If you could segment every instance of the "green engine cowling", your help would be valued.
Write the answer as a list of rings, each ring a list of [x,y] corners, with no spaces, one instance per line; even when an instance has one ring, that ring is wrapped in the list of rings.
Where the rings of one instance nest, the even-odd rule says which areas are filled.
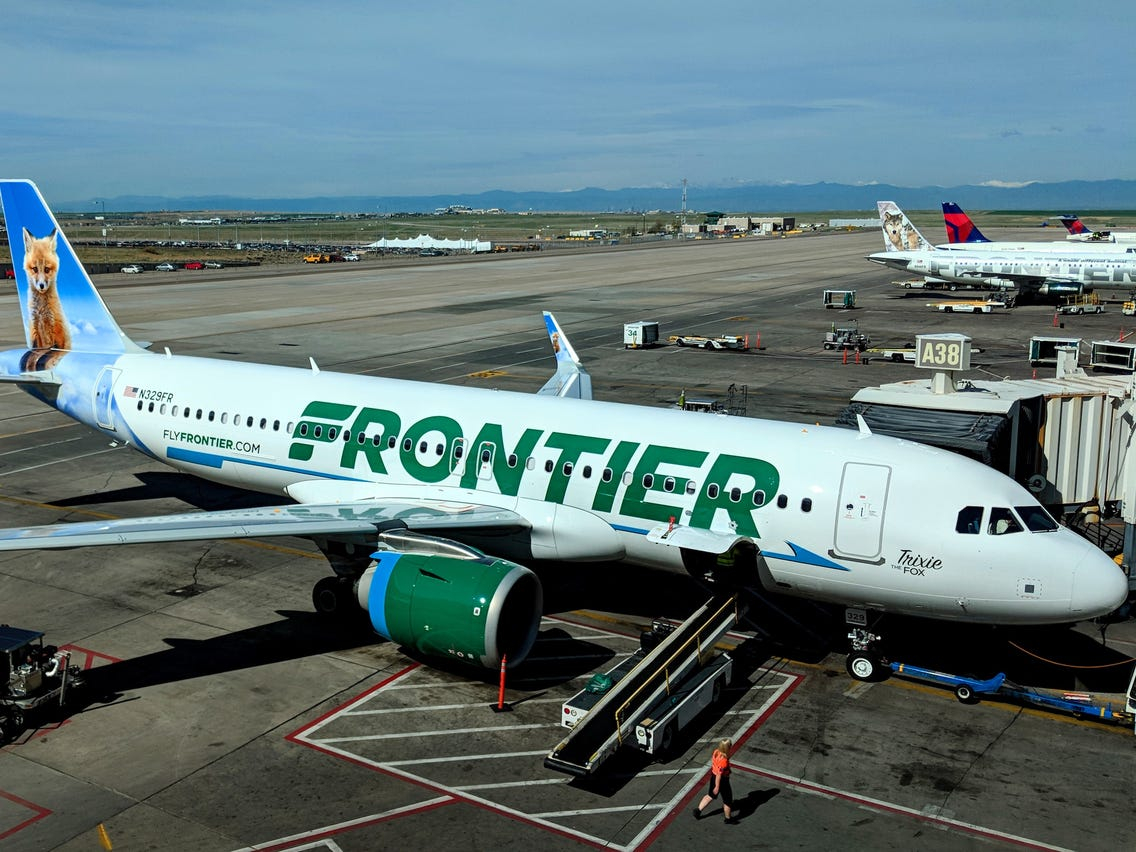
[[[384,550],[373,554],[374,563],[361,575],[356,589],[358,601],[367,611],[378,634],[427,656],[447,658],[486,668],[498,668],[504,654],[509,667],[519,664],[530,651],[539,630],[543,601],[540,581],[531,570],[506,560],[492,558],[471,550],[469,558],[431,553],[402,553]]]

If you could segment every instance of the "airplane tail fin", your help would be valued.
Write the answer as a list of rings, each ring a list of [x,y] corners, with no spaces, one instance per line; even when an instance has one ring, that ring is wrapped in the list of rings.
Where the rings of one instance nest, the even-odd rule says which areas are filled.
[[[556,372],[538,392],[538,395],[546,395],[584,399],[592,399],[592,387],[591,376],[581,363],[574,349],[553,315],[545,310],[543,316],[557,363]]]
[[[1060,215],[1060,220],[1067,230],[1070,236],[1079,237],[1087,237],[1091,232],[1075,214]]]
[[[877,205],[884,238],[885,248],[887,252],[900,251],[930,250],[935,248],[915,227],[894,201],[878,201]]]
[[[956,204],[952,202],[942,202],[942,209],[946,231],[949,243],[980,243],[991,242],[980,231],[967,214]]]
[[[143,351],[122,332],[96,290],[35,184],[27,180],[0,180],[0,202],[6,226],[28,349],[41,354],[39,358],[26,361],[27,365],[50,366],[67,351],[114,353]]]

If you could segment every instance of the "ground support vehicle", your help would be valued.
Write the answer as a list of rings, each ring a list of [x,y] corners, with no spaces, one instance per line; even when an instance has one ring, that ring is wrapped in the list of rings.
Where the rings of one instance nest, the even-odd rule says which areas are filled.
[[[869,348],[871,341],[870,336],[859,331],[858,326],[853,325],[838,327],[834,324],[831,330],[826,332],[822,344],[825,350],[858,350],[862,352]]]
[[[1076,315],[1092,313],[1100,314],[1104,312],[1104,307],[1101,303],[1099,296],[1095,293],[1066,296],[1063,303],[1058,309],[1058,313],[1068,315]]]
[[[1007,308],[1007,302],[998,300],[987,299],[983,300],[964,300],[933,303],[927,305],[943,312],[978,313],[988,314],[999,308]]]
[[[735,595],[717,595],[647,651],[647,636],[659,637],[656,631],[644,635],[643,647],[604,675],[611,679],[610,687],[601,693],[604,683],[591,684],[562,705],[561,724],[572,730],[544,759],[545,767],[579,777],[591,776],[624,744],[657,753],[668,748],[682,727],[724,690],[732,673],[732,665],[713,650],[716,643],[739,620],[739,602]],[[643,745],[636,732],[640,726],[644,728]]]
[[[30,715],[53,704],[61,707],[86,684],[78,667],[69,665],[70,652],[43,645],[42,632],[0,625],[0,743],[18,735],[25,727]]]
[[[1136,301],[1125,301],[1122,305],[1122,314],[1128,316],[1136,315]]]
[[[714,337],[691,335],[672,335],[667,339],[670,343],[680,346],[687,346],[706,349],[720,350],[734,350],[743,351],[750,350],[749,335],[725,335]]]
[[[872,358],[878,358],[895,362],[907,362],[914,363],[916,359],[916,351],[914,347],[902,347],[896,348],[876,347],[865,350],[865,354]]]
[[[655,345],[659,338],[659,323],[652,321],[638,321],[624,324],[624,348],[645,348]]]
[[[899,663],[890,663],[890,670],[900,676],[951,687],[959,701],[970,704],[977,703],[984,697],[1009,700],[1017,703],[1070,714],[1078,718],[1093,719],[1136,727],[1136,668],[1133,672],[1126,695],[1119,701],[1106,700],[1092,694],[1051,691],[1019,686],[1008,681],[1002,672],[987,680],[978,680]]]
[[[826,309],[836,308],[847,309],[852,309],[856,307],[856,290],[825,290],[823,293],[823,304]]]

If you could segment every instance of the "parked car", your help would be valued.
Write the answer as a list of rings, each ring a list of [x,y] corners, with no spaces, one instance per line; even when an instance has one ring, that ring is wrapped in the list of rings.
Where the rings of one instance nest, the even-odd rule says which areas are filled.
[[[130,264],[121,268],[122,273],[132,274],[143,273],[143,266],[136,264]]]
[[[184,268],[188,270],[199,270],[204,268],[204,263],[197,261],[192,261],[184,264]]]
[[[342,256],[345,261],[353,262],[359,260],[359,256],[354,253],[348,253]]]
[[[156,270],[161,271],[175,271],[177,267],[173,263],[169,262],[164,262],[156,265]]]
[[[215,269],[219,269],[223,267],[223,265],[221,262],[213,261],[206,261],[204,264],[205,268]]]

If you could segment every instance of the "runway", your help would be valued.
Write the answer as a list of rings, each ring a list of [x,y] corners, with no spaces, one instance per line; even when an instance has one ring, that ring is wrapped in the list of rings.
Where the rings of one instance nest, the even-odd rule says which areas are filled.
[[[560,738],[559,704],[615,655],[628,653],[653,616],[680,618],[701,601],[691,580],[631,569],[621,576],[583,565],[545,571],[546,615],[536,650],[507,686],[514,713],[494,715],[495,675],[429,668],[349,624],[331,625],[311,612],[310,589],[329,569],[308,541],[280,538],[0,554],[0,622],[45,631],[51,643],[69,646],[98,688],[96,700],[68,719],[45,725],[0,750],[0,844],[6,851],[99,849],[99,825],[116,849],[208,850],[405,848],[678,850],[705,843],[737,848],[1118,849],[1131,842],[1131,797],[1136,785],[1136,739],[1130,731],[989,702],[964,707],[949,692],[898,680],[866,685],[846,676],[841,657],[766,653],[729,695],[725,714],[695,726],[672,759],[657,764],[626,759],[606,786],[588,788],[542,768],[541,758]],[[179,353],[340,371],[535,393],[554,369],[540,310],[552,310],[593,377],[596,398],[671,407],[680,394],[724,398],[730,384],[748,388],[748,416],[829,424],[858,388],[913,377],[914,367],[893,363],[847,364],[820,344],[832,322],[853,316],[878,346],[899,345],[924,332],[961,331],[982,348],[977,375],[1029,378],[1028,337],[1052,332],[1053,308],[1028,305],[1000,315],[943,314],[925,307],[932,297],[893,289],[892,274],[862,259],[879,248],[880,234],[842,233],[401,264],[380,259],[322,267],[109,275],[95,284],[127,335]],[[0,387],[0,526],[10,527],[277,502],[184,477],[82,428],[13,387]],[[705,784],[710,742],[722,735],[739,740],[734,781],[743,819],[735,826],[689,816]],[[622,324],[655,319],[666,334],[749,334],[759,346],[747,353],[623,348]],[[1113,338],[1129,320],[1116,307],[1102,315],[1064,318],[1067,330],[1090,339]],[[22,346],[23,333],[13,289],[0,296],[0,346]],[[839,313],[820,307],[822,289],[857,289],[859,310]],[[982,642],[983,638],[927,623],[918,643]],[[1121,654],[1136,654],[1136,625],[1109,627],[1108,644]],[[1097,636],[1087,630],[1068,635],[1071,656]]]

